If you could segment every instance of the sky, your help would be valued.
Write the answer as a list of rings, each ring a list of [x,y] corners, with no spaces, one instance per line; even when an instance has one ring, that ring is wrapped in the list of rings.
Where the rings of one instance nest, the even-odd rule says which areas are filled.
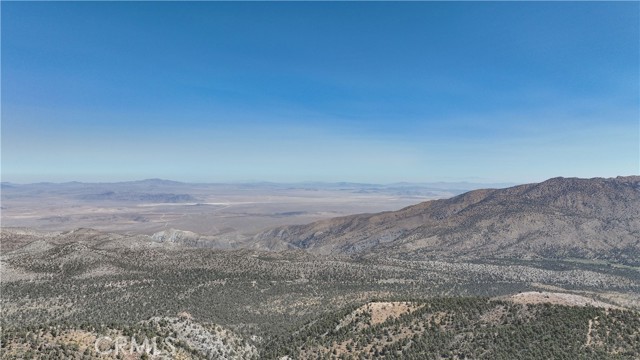
[[[190,2],[1,2],[1,178],[10,182],[117,181],[158,178],[195,182],[300,181],[345,181],[377,183],[447,181],[503,182],[534,182],[557,176],[604,177],[640,174],[640,2]]]

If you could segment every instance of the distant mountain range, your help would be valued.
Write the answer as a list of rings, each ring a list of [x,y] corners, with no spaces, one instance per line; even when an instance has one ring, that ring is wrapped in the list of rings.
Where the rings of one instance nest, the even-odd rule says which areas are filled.
[[[487,184],[462,182],[450,183],[413,183],[373,184],[342,182],[331,183],[327,182],[276,183],[270,182],[232,183],[186,183],[161,179],[147,179],[136,181],[91,183],[77,182],[78,181],[59,183],[46,182],[23,184],[4,182],[0,183],[2,199],[37,198],[48,196],[65,197],[69,199],[76,200],[99,202],[106,201],[116,201],[148,203],[187,203],[200,202],[209,195],[213,193],[218,195],[242,194],[247,191],[253,192],[260,191],[265,192],[298,190],[307,191],[340,191],[359,195],[378,194],[416,199],[441,198],[457,195],[470,190],[489,187],[505,187],[511,184]]]
[[[141,180],[114,182],[83,182],[75,181],[55,183],[57,182],[50,182],[24,183],[0,182],[1,188],[46,189],[69,189],[78,188],[82,189],[91,188],[171,188],[208,187],[230,186],[248,188],[300,188],[337,189],[354,189],[375,191],[380,190],[399,189],[403,190],[410,189],[457,190],[462,191],[483,188],[502,188],[515,185],[514,183],[490,183],[468,182],[404,182],[383,184],[346,182],[293,182],[285,183],[260,181],[252,182],[215,182],[193,183],[154,178]]]
[[[196,202],[198,199],[188,194],[158,193],[141,193],[123,192],[105,191],[105,192],[81,195],[77,198],[84,200],[100,201],[111,200],[126,201],[147,202],[170,203]]]
[[[260,233],[254,237],[254,247],[274,250],[301,249],[318,254],[338,254],[365,255],[373,253],[413,259],[436,257],[481,258],[501,257],[532,258],[567,258],[612,260],[623,263],[640,264],[640,175],[605,179],[554,178],[541,183],[521,185],[503,189],[488,189],[471,191],[452,198],[425,202],[396,211],[348,216],[320,221],[305,225],[283,226]]]

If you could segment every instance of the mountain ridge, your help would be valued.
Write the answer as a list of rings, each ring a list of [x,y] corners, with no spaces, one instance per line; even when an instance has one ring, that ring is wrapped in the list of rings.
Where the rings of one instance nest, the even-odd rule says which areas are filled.
[[[320,254],[345,253],[355,255],[365,255],[370,252],[381,252],[400,257],[421,258],[432,256],[494,257],[572,257],[588,259],[605,259],[635,263],[640,260],[640,176],[620,176],[615,178],[598,178],[586,179],[557,177],[538,183],[520,185],[504,189],[485,189],[475,190],[450,198],[424,202],[398,210],[372,214],[362,214],[324,220],[305,225],[281,226],[256,235],[254,246],[275,250],[298,248]]]

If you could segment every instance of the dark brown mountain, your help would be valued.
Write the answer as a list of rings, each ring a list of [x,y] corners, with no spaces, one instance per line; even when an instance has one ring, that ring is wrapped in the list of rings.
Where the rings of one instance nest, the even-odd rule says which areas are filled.
[[[414,259],[451,256],[469,258],[489,257],[602,259],[632,264],[640,264],[640,175],[605,179],[554,178],[541,183],[521,185],[504,189],[474,190],[449,199],[428,201],[396,211],[348,216],[315,222],[307,225],[283,226],[258,234],[255,238],[256,247],[274,249],[298,248],[320,254],[360,254],[379,253]]]

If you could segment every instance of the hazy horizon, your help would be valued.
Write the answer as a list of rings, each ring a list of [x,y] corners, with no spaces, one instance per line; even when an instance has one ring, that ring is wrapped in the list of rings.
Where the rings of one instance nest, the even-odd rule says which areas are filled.
[[[118,181],[159,177],[187,182],[239,182],[262,181],[289,183],[313,181],[373,183],[459,181],[515,183],[536,182],[553,177],[610,177],[640,173],[640,2],[537,2],[497,3],[415,2],[393,3],[344,2],[188,3],[163,2],[2,2],[2,182]]]
[[[261,184],[288,185],[323,184],[330,185],[345,184],[378,186],[407,185],[449,184],[492,185],[514,186],[528,182],[511,182],[489,181],[483,181],[477,178],[440,180],[417,182],[400,181],[396,182],[362,182],[340,181],[313,181],[313,180],[289,182],[283,182],[260,180],[217,181],[212,180],[208,181],[184,181],[172,179],[158,178],[146,178],[142,179],[123,179],[107,181],[100,180],[88,181],[73,180],[59,181],[50,181],[46,180],[27,182],[21,182],[11,181],[3,179],[2,183],[18,185],[53,184],[67,184],[71,183],[98,184],[149,182],[153,181],[182,183],[192,185],[202,184],[205,185],[226,185]],[[590,177],[593,178],[611,178],[631,176],[638,176],[638,174],[621,174],[610,177]],[[541,180],[543,181],[563,176],[558,176]]]
[[[314,181],[280,182],[257,180],[250,180],[228,181],[224,182],[220,181],[205,181],[201,182],[183,181],[173,179],[157,178],[147,178],[143,179],[125,179],[109,181],[103,181],[99,180],[91,181],[80,181],[76,180],[60,181],[49,181],[45,180],[30,182],[19,182],[4,180],[3,178],[2,183],[20,185],[53,184],[67,184],[71,183],[94,184],[110,184],[125,183],[148,182],[163,182],[194,185],[200,184],[207,185],[223,185],[264,184],[287,185],[322,184],[331,185],[344,184],[381,186],[400,185],[404,184],[411,185],[436,184],[440,183],[445,184],[476,184],[499,185],[515,185],[519,183],[505,182],[483,182],[478,179],[475,179],[479,181],[467,180],[453,181],[455,180],[444,181],[408,182],[361,182],[339,181]]]

